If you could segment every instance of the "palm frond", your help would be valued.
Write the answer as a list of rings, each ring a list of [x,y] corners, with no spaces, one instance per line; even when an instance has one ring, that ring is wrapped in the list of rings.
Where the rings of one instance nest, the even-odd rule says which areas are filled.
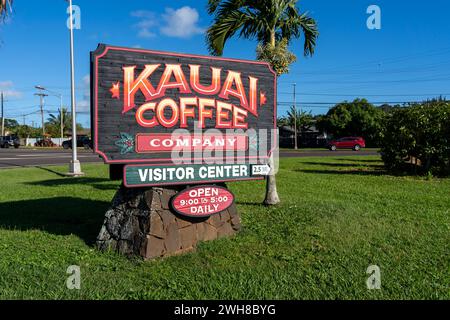
[[[300,14],[296,4],[298,0],[208,0],[208,12],[214,16],[213,24],[208,28],[206,36],[206,40],[210,53],[214,55],[222,55],[226,41],[240,30],[238,36],[243,38],[252,39],[256,38],[260,44],[265,45],[269,43],[276,44],[285,40],[289,44],[292,38],[300,38],[303,34],[304,38],[304,56],[313,55],[318,35],[318,30],[316,22],[307,12]]]
[[[313,56],[316,45],[316,42],[319,34],[317,24],[315,20],[307,15],[305,12],[299,19],[300,20],[299,24],[302,30],[304,37],[304,56]]]
[[[12,12],[12,4],[13,0],[0,0],[0,18],[4,18],[5,17],[10,13]]]
[[[222,55],[224,47],[226,41],[236,33],[246,22],[249,18],[245,13],[238,11],[233,11],[224,16],[220,16],[216,18],[213,25],[207,30],[206,35],[206,40],[210,53],[214,55]]]
[[[208,0],[207,9],[208,14],[212,14],[216,11],[222,0]]]

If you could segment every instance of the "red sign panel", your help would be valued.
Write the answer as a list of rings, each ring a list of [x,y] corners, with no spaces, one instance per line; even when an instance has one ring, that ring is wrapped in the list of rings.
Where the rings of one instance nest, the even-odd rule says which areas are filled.
[[[211,185],[206,186],[199,186],[186,189],[174,196],[171,201],[172,207],[177,213],[191,217],[206,217],[225,210],[231,206],[234,200],[234,195],[227,189],[222,187]]]
[[[194,151],[201,150],[215,150],[215,149],[227,151],[245,151],[248,147],[248,137],[244,134],[230,134],[224,135],[204,134],[200,135],[190,134],[161,134],[144,133],[136,135],[136,152],[140,153],[160,151],[161,152],[171,152],[175,150],[186,150],[186,149]]]

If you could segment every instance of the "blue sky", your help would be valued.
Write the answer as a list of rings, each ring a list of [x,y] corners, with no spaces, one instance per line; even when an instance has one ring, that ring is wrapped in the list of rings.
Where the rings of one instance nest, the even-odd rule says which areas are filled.
[[[450,96],[450,2],[443,0],[417,1],[370,0],[350,0],[332,1],[304,0],[299,2],[300,11],[308,11],[318,22],[320,33],[315,56],[306,59],[302,55],[302,40],[292,43],[291,49],[298,57],[298,61],[292,66],[290,74],[280,77],[278,87],[279,114],[284,114],[292,101],[292,82],[296,83],[298,105],[314,114],[325,113],[334,102],[364,96],[374,103],[387,102],[416,101],[442,94]],[[163,1],[137,0],[131,1],[73,0],[81,9],[81,30],[75,30],[75,45],[77,104],[81,112],[78,119],[85,127],[89,127],[89,88],[88,84],[89,64],[89,52],[97,47],[98,43],[189,53],[207,54],[204,38],[204,30],[212,22],[205,9],[206,1],[183,1],[179,0]],[[0,26],[0,90],[6,94],[5,116],[17,118],[22,124],[24,113],[26,124],[39,123],[39,113],[29,114],[38,110],[38,98],[33,95],[35,85],[39,84],[62,94],[66,106],[70,101],[69,52],[66,5],[65,0],[49,0],[33,1],[15,0],[13,15],[5,25]],[[234,39],[226,45],[224,56],[248,59],[255,59],[255,41]],[[381,9],[381,30],[369,30],[366,25],[368,5],[377,4]],[[55,97],[47,97],[45,109],[49,112],[57,110],[60,101]]]

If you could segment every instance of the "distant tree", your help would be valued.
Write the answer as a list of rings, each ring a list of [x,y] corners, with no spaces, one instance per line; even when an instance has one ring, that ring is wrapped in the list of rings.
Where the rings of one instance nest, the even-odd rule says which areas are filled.
[[[295,123],[296,123],[299,133],[309,130],[314,123],[313,117],[311,113],[311,112],[302,111],[300,112],[297,107],[297,110],[293,105],[287,113],[287,118],[289,125],[293,127]]]
[[[277,121],[277,126],[289,126],[293,128],[296,121],[299,134],[300,132],[308,131],[315,122],[315,117],[309,112],[304,111],[300,112],[297,108],[297,110],[292,106],[289,110],[286,115],[278,118]]]
[[[42,130],[39,128],[34,128],[30,126],[26,125],[19,125],[13,130],[12,130],[14,134],[21,138],[34,138],[41,137],[42,135]]]
[[[383,118],[385,114],[380,108],[377,108],[371,104],[365,99],[356,99],[350,103],[346,101],[338,104],[329,110],[325,116],[321,117],[317,124],[320,129],[329,133],[336,137],[349,136],[362,136],[368,145],[375,146],[379,145],[380,134]]]
[[[71,127],[71,122],[72,120],[71,113],[68,112],[67,108],[62,107],[62,122],[61,119],[61,112],[59,112],[55,115],[56,114],[50,114],[48,119],[47,120],[48,125],[58,130],[58,134],[55,136],[60,136],[61,126],[61,121],[63,125],[63,133],[64,133],[66,129]]]
[[[277,127],[288,126],[289,126],[289,121],[287,117],[285,116],[281,116],[283,117],[278,117],[277,120]]]
[[[9,129],[10,130],[14,129],[15,128],[20,125],[19,124],[18,121],[14,119],[9,119],[5,118],[4,122],[5,128]]]
[[[49,122],[46,122],[45,125],[45,133],[51,137],[59,137],[60,135],[60,128],[56,125]]]

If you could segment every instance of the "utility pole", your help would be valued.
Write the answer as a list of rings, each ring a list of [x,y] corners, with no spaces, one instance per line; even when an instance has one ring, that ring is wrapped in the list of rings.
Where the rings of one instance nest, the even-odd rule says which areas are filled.
[[[297,116],[296,99],[296,85],[297,84],[293,83],[293,94],[294,112],[294,149],[298,149],[297,140]]]
[[[2,91],[1,94],[1,136],[4,136],[4,96]]]
[[[54,97],[59,97],[60,101],[60,110],[59,108],[60,116],[60,132],[61,144],[62,142],[63,136],[63,132],[64,124],[63,126],[64,121],[63,116],[63,95],[59,93],[49,90],[44,87],[40,85],[36,85],[35,88],[42,91],[43,92],[47,92],[51,95],[56,96]]]
[[[44,97],[48,96],[48,95],[42,92],[38,93],[36,93],[34,94],[40,97],[40,111],[41,115],[42,129],[43,138],[45,138],[45,131],[44,114],[43,109],[44,101]]]
[[[61,129],[60,127],[61,133],[61,140],[60,142],[62,146],[62,142],[64,131],[64,121],[63,110],[62,101],[62,97],[61,95],[60,110],[60,125]]]
[[[299,124],[300,128],[299,129],[301,138],[302,136],[302,126],[301,128],[302,123],[301,125],[302,120],[301,115],[302,117],[302,107],[300,103],[299,108],[300,109],[299,116]]]

